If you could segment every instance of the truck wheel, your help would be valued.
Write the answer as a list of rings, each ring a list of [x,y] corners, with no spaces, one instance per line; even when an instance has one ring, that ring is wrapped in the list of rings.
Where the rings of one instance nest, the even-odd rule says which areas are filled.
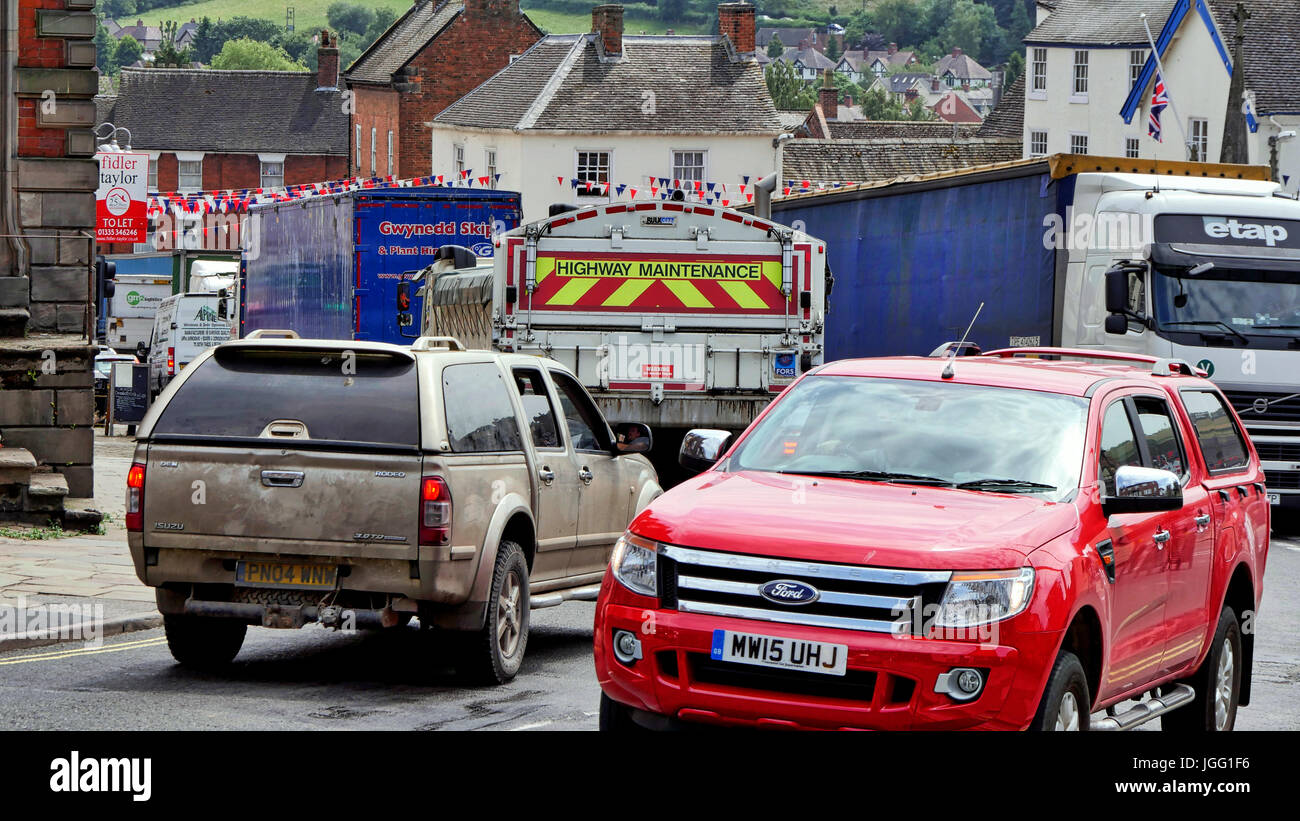
[[[248,628],[245,623],[230,619],[201,617],[182,615],[164,615],[164,627],[169,649],[175,660],[185,666],[201,670],[211,670],[223,667],[233,660],[241,648]]]
[[[1196,690],[1192,703],[1161,716],[1161,729],[1167,732],[1231,731],[1234,726],[1240,692],[1242,657],[1240,626],[1234,611],[1225,605],[1222,610],[1211,647],[1200,668],[1190,677],[1182,681]]]
[[[1090,708],[1091,704],[1085,672],[1077,657],[1072,652],[1063,650],[1057,658],[1054,665],[1037,712],[1029,728],[1034,731],[1085,731],[1089,730]]]
[[[460,667],[462,674],[473,681],[492,684],[503,684],[512,679],[520,668],[528,639],[530,606],[527,563],[522,548],[516,542],[502,541],[497,553],[484,627],[468,636]]]
[[[602,691],[600,696],[599,709],[599,732],[623,733],[643,731],[644,729],[632,719],[630,708],[612,699]]]

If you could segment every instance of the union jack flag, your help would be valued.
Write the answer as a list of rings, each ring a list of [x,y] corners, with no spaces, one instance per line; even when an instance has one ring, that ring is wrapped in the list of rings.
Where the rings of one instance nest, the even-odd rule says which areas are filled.
[[[1160,118],[1165,108],[1169,105],[1169,101],[1164,83],[1161,74],[1156,74],[1154,89],[1151,101],[1149,119],[1149,135],[1159,142],[1163,142],[1162,135],[1162,128]]]

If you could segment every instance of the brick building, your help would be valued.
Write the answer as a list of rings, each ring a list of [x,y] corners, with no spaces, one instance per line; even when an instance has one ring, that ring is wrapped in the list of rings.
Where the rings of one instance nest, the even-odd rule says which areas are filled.
[[[73,525],[86,520],[62,513],[64,496],[93,496],[93,406],[91,366],[96,349],[87,331],[94,327],[89,295],[98,170],[93,159],[96,87],[93,0],[0,0],[0,199],[0,520],[24,520],[42,524],[52,517]]]
[[[349,176],[397,176],[405,178],[430,174],[432,168],[430,123],[436,115],[510,63],[544,35],[519,8],[518,0],[420,0],[345,71],[344,78],[353,97],[353,112],[349,136]]]
[[[123,69],[117,96],[96,98],[98,121],[129,129],[132,150],[150,154],[150,192],[194,193],[203,191],[272,188],[338,179],[348,176],[348,103],[339,84],[339,56],[327,32],[322,32],[318,72],[242,71],[203,69]],[[211,232],[203,247],[237,247],[237,234]],[[113,245],[107,252],[131,252],[130,245]]]

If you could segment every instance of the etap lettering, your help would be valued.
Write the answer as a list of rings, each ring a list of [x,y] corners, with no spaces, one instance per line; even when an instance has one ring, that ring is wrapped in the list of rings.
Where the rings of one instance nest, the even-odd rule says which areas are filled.
[[[1285,242],[1289,234],[1283,225],[1245,222],[1232,218],[1224,219],[1204,218],[1204,229],[1206,234],[1217,239],[1228,238],[1250,240],[1263,240],[1268,247],[1274,247],[1279,242]]]

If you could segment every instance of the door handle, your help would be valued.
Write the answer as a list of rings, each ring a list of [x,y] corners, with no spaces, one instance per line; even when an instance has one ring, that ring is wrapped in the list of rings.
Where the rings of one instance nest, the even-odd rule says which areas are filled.
[[[1202,529],[1208,525],[1212,517],[1207,513],[1205,513],[1200,515],[1196,516],[1194,520],[1198,528],[1198,531]]]
[[[1171,536],[1170,531],[1163,529],[1161,529],[1154,534],[1153,538],[1159,549],[1163,549],[1163,545],[1170,540]]]
[[[538,475],[542,482],[547,485],[551,485],[555,479],[555,473],[547,466],[543,466],[539,468]]]
[[[263,470],[260,475],[262,484],[267,487],[300,487],[304,479],[304,473],[300,471],[285,471]]]
[[[580,470],[578,474],[579,479],[586,485],[590,485],[594,478],[593,474],[588,467],[584,465]]]

